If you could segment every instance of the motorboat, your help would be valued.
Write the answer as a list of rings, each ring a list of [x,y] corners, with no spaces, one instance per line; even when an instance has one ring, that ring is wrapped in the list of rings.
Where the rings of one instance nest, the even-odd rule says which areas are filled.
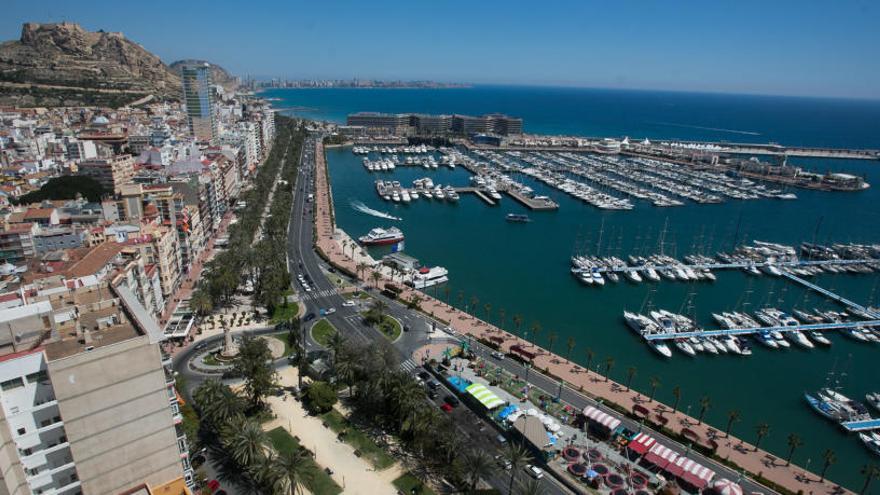
[[[874,454],[880,456],[880,434],[872,432],[865,433],[859,433],[859,437],[862,442],[866,447],[870,451]]]
[[[867,393],[865,397],[866,400],[869,405],[878,411],[880,411],[880,393],[876,392]]]
[[[394,244],[404,240],[404,235],[397,227],[391,227],[387,229],[377,227],[370,230],[366,235],[359,237],[359,242],[364,245],[383,245]]]
[[[671,357],[672,353],[665,341],[661,340],[651,340],[647,339],[647,335],[660,334],[665,333],[657,324],[649,318],[643,315],[634,313],[628,311],[624,311],[624,318],[628,325],[632,329],[641,335],[652,349],[659,354],[667,358]]]
[[[413,273],[411,281],[412,286],[417,289],[424,289],[433,286],[445,283],[448,281],[448,270],[445,268],[437,266],[431,268],[423,267]]]
[[[642,282],[642,279],[637,270],[625,270],[623,273],[628,280],[634,283],[638,283]]]

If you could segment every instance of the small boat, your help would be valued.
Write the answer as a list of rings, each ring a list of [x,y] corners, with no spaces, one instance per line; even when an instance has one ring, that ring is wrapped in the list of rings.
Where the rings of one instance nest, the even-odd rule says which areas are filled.
[[[660,277],[656,270],[652,267],[648,266],[650,267],[645,268],[645,274],[649,281],[658,282],[660,281]]]
[[[832,403],[813,396],[806,392],[804,396],[809,405],[819,414],[828,419],[839,422],[846,418],[841,409]]]
[[[874,454],[880,456],[880,434],[874,433],[859,433],[859,437],[863,444]]]
[[[812,341],[825,346],[831,346],[831,341],[827,337],[820,332],[815,330],[807,332],[806,333]]]
[[[870,405],[876,410],[880,411],[880,393],[876,392],[866,394],[865,398],[869,405]]]
[[[509,222],[523,223],[527,223],[531,221],[531,220],[528,216],[524,214],[508,213],[505,218]]]
[[[638,283],[642,282],[642,279],[637,270],[625,270],[624,273],[625,277],[630,281],[634,283]]]
[[[687,340],[683,339],[675,339],[673,343],[677,349],[688,355],[692,357],[696,356],[696,352],[693,347],[689,344]]]

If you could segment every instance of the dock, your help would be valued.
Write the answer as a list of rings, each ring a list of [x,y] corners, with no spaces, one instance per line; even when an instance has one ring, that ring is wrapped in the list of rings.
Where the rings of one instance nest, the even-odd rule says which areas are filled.
[[[878,314],[869,310],[865,307],[819,286],[793,274],[783,271],[782,275],[787,278],[825,296],[842,304],[869,315],[874,318],[880,318],[880,314]]]
[[[871,418],[867,419],[854,421],[842,422],[841,425],[844,429],[850,432],[856,432],[880,429],[880,418]]]
[[[526,196],[516,190],[511,188],[498,191],[503,192],[515,200],[532,210],[541,211],[546,211],[555,210],[559,208],[558,204],[549,199],[538,199]]]
[[[846,265],[872,263],[876,263],[878,259],[856,259],[850,260],[837,259],[833,260],[815,260],[791,262],[780,261],[770,262],[739,262],[733,263],[677,264],[655,265],[623,266],[610,268],[603,266],[596,269],[601,273],[611,271],[616,272],[643,271],[651,267],[656,270],[671,269],[681,267],[685,267],[697,270],[706,269],[714,270],[719,269],[739,269],[751,267],[761,268],[767,266],[773,266],[783,268],[788,267],[811,266]],[[821,287],[815,286],[809,282],[784,271],[781,273],[785,276],[797,278],[799,282],[809,286],[816,287],[818,292],[825,291]],[[856,307],[863,308],[852,303]]]
[[[869,327],[880,325],[880,320],[864,320],[858,321],[835,323],[827,323],[805,324],[794,326],[783,326],[749,327],[727,329],[711,330],[700,330],[688,332],[684,332],[649,334],[644,335],[645,339],[650,341],[657,340],[672,340],[681,338],[702,337],[739,336],[754,334],[765,331],[777,331],[781,333],[800,331],[819,331],[840,330],[852,328]]]
[[[453,189],[460,194],[466,193],[470,193],[474,194],[479,198],[486,202],[490,206],[495,206],[496,202],[492,199],[485,195],[483,192],[476,188],[472,187],[458,187]]]

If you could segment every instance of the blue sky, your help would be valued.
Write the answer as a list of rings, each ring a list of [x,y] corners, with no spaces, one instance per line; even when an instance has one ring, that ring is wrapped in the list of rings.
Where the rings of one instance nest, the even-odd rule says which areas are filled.
[[[553,85],[868,98],[880,97],[880,2],[839,0],[834,2],[770,0],[710,1],[506,1],[411,0],[407,1],[223,1],[84,1],[4,0],[0,25],[1,39],[17,39],[22,22],[75,21],[93,30],[121,31],[168,62],[182,58],[205,58],[240,74],[313,78],[429,79],[478,83]]]

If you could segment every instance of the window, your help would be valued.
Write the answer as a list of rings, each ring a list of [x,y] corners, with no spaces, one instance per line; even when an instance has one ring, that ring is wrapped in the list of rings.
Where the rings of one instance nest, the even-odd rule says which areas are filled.
[[[20,427],[19,429],[18,427],[17,433],[20,435],[24,435],[26,433],[26,429],[24,427]]]
[[[47,373],[44,369],[40,371],[35,373],[28,374],[26,378],[27,378],[28,383],[45,382],[49,379]]]
[[[25,382],[19,377],[13,379],[2,382],[0,382],[0,388],[4,391],[12,390],[16,388],[23,387]]]

